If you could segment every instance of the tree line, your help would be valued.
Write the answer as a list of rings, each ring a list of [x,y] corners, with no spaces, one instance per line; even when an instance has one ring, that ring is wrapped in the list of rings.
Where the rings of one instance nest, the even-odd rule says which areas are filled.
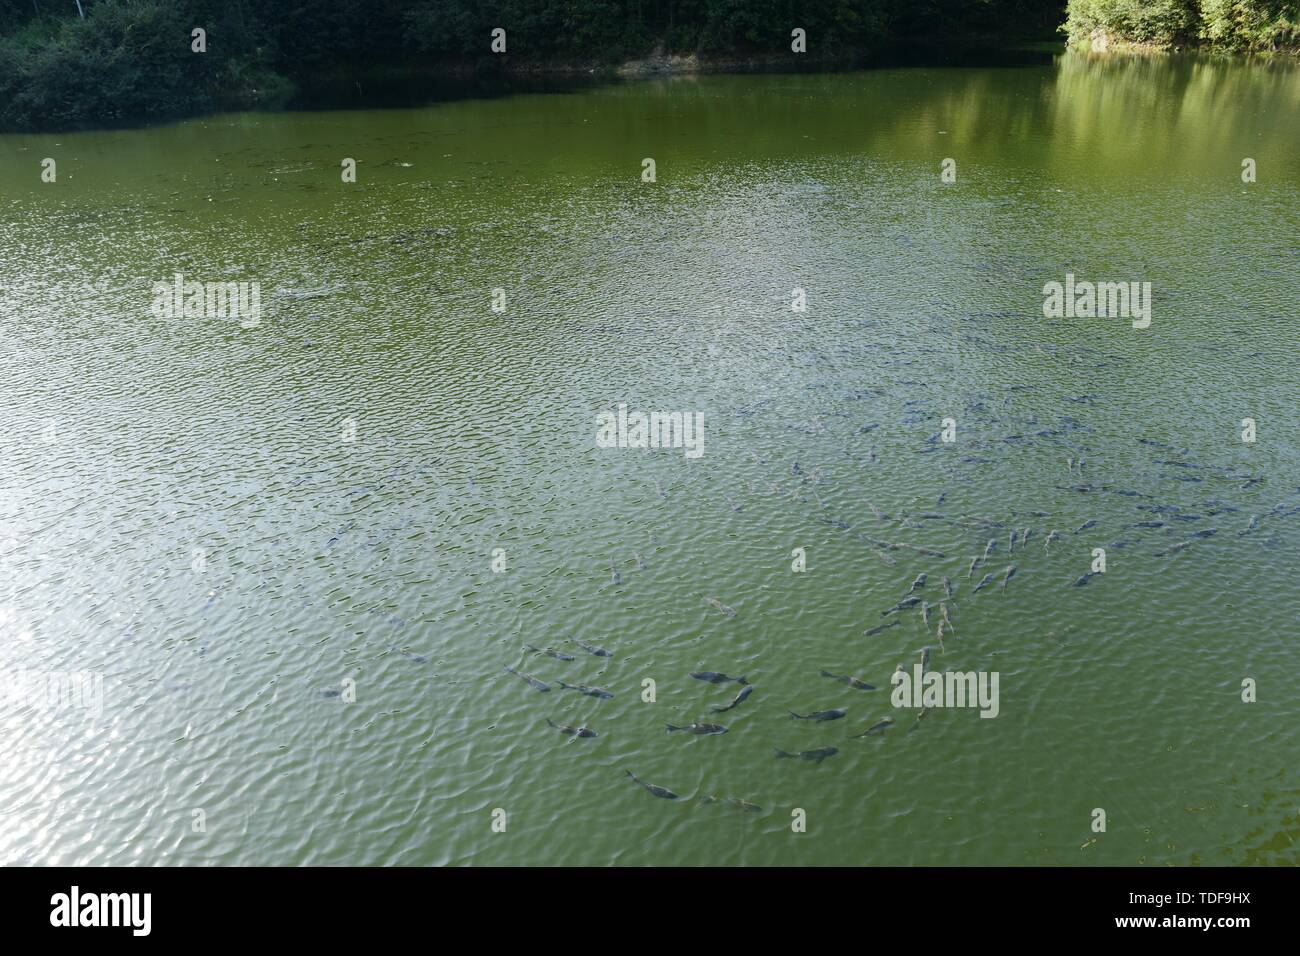
[[[808,37],[804,64],[863,63],[895,43],[1045,40],[1059,27],[1077,41],[1100,35],[1152,45],[1204,44],[1238,51],[1296,46],[1296,0],[322,0],[0,0],[0,130],[49,129],[159,120],[219,110],[281,107],[322,74],[374,66],[415,71],[547,68],[596,69],[650,53],[693,53],[717,60],[778,57],[790,49],[792,27],[803,28]],[[489,34],[498,26],[507,29],[506,57],[492,55]],[[194,28],[203,28],[205,53],[195,52]]]

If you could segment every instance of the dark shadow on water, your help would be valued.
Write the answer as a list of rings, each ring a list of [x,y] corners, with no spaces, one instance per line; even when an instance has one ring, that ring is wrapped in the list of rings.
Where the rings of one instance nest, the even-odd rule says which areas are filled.
[[[525,94],[576,92],[611,83],[631,83],[672,74],[650,71],[642,75],[620,76],[612,69],[502,69],[494,65],[453,68],[383,64],[346,67],[298,79],[298,92],[285,108],[308,111],[379,108],[409,108],[467,99],[490,99]],[[921,45],[895,46],[867,58],[861,57],[831,62],[812,60],[802,69],[791,69],[789,59],[770,64],[750,63],[701,70],[702,74],[829,73],[905,67],[1004,68],[1047,66],[1063,51],[1059,43],[1040,43],[1011,47],[968,43],[959,46]]]

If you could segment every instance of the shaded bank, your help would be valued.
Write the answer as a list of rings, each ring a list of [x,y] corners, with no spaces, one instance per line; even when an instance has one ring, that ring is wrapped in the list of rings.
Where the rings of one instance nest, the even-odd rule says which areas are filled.
[[[271,0],[82,0],[81,8],[22,0],[0,0],[0,131],[49,130],[145,124],[218,111],[269,110],[332,98],[341,83],[353,91],[352,105],[367,104],[368,89],[427,86],[421,95],[427,102],[450,95],[443,78],[483,74],[487,84],[498,83],[500,74],[601,75],[707,71],[833,69],[888,63],[894,50],[953,49],[987,43],[971,39],[984,36],[1003,46],[1025,39],[1049,38],[1064,16],[1064,0],[808,0],[792,11],[786,0],[387,0],[324,0],[310,5]]]
[[[290,109],[351,109],[418,106],[467,98],[490,98],[527,93],[564,93],[606,83],[660,76],[729,73],[830,73],[857,69],[914,66],[970,67],[1048,65],[1062,50],[1059,43],[1037,42],[1008,48],[987,37],[956,44],[911,42],[865,55],[796,62],[793,66],[789,57],[732,57],[658,54],[614,64],[595,65],[581,62],[542,62],[486,67],[472,63],[430,64],[421,62],[340,64],[300,78],[293,96],[284,105]]]

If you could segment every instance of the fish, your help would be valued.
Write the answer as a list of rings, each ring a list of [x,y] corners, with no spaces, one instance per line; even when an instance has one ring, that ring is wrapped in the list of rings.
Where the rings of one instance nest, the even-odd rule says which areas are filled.
[[[945,622],[941,621],[937,624],[936,636],[941,648],[941,652],[945,652],[944,644]]]
[[[946,575],[942,579],[943,587],[947,597],[951,599],[954,597],[954,588],[950,580]]]
[[[923,626],[928,627],[929,625],[929,613],[932,606],[927,602],[923,602],[921,605],[921,613],[923,621]]]
[[[576,639],[572,639],[572,642],[592,655],[600,657],[613,657],[612,653],[602,648],[598,647],[592,645]]]
[[[1081,576],[1073,582],[1073,586],[1078,587],[1086,585],[1092,577],[1100,573],[1096,571],[1089,571]]]
[[[1051,543],[1059,539],[1059,533],[1053,528],[1047,536],[1045,540],[1045,550],[1049,549]]]
[[[567,735],[579,738],[593,738],[598,736],[598,733],[585,727],[573,727],[557,724],[547,717],[547,724],[552,727]]]
[[[732,701],[725,705],[720,706],[716,705],[712,706],[711,710],[716,713],[726,712],[735,707],[746,699],[753,691],[753,685],[746,684],[740,691]]]
[[[707,603],[727,616],[735,616],[736,612],[734,609],[724,604],[715,598],[710,597],[705,599]]]
[[[572,661],[576,659],[574,656],[549,648],[539,648],[533,645],[527,643],[523,646],[528,650],[535,653],[542,654],[557,660],[566,661]]]
[[[1238,536],[1243,536],[1257,530],[1260,526],[1260,520],[1258,516],[1252,516],[1248,524],[1247,528],[1242,531],[1238,532]]]
[[[864,631],[864,636],[874,636],[889,628],[897,625],[902,622],[899,620],[895,620],[885,624],[870,628]]]
[[[990,554],[996,549],[996,539],[989,539],[983,554],[980,560],[982,561],[987,559]]]
[[[660,798],[669,799],[678,799],[678,795],[669,789],[640,780],[631,770],[625,770],[625,773],[634,781],[655,796]]]
[[[946,603],[941,603],[940,606],[941,615],[944,621],[948,626],[949,630],[955,630],[954,626],[949,615],[948,608]]]
[[[665,724],[669,733],[673,732],[684,731],[699,735],[709,735],[722,734],[728,732],[728,728],[721,725],[708,723],[694,723],[684,726],[678,726],[670,724]]]
[[[909,729],[909,733],[915,731],[918,727],[922,719],[930,712],[931,708],[923,707],[918,714],[913,724]]]
[[[987,573],[975,587],[972,593],[976,593],[983,588],[989,585],[992,581],[994,576],[992,573]]]
[[[1156,520],[1139,522],[1128,525],[1129,528],[1159,528],[1165,526],[1165,522]]]
[[[821,676],[833,679],[846,684],[853,688],[861,690],[875,690],[875,687],[855,677],[847,675],[836,675],[822,669]]]
[[[551,690],[551,686],[526,673],[518,671],[511,667],[506,666],[506,671],[519,677],[536,690],[540,692],[545,692]]]
[[[1027,527],[1021,531],[1021,538],[1020,538],[1022,546],[1026,545],[1032,533],[1033,528]]]
[[[1005,589],[1009,581],[1016,573],[1018,569],[1016,565],[1009,565],[1006,569],[1002,583],[1002,589]]]
[[[1154,556],[1168,556],[1179,552],[1188,547],[1193,541],[1187,540],[1172,546],[1160,552],[1156,552]]]
[[[1208,529],[1202,529],[1192,534],[1192,539],[1201,539],[1210,537],[1217,533],[1217,528],[1212,528]]]
[[[1013,552],[1017,539],[1017,531],[1013,529],[1009,535],[1008,553]]]
[[[746,677],[732,677],[723,673],[703,671],[705,672],[691,672],[690,675],[693,678],[715,684],[735,681],[740,684],[745,685],[749,683]]]
[[[749,801],[734,797],[720,798],[714,795],[708,795],[700,798],[701,802],[708,803],[722,802],[733,808],[748,812],[761,812],[762,807]]]
[[[968,569],[968,574],[967,576],[969,581],[973,574],[973,570],[976,568],[979,558],[972,558]]]
[[[881,612],[883,617],[892,613],[910,608],[919,603],[921,598],[913,596],[906,598],[890,609]]]
[[[1096,519],[1090,519],[1077,528],[1075,532],[1076,534],[1095,526],[1098,523]]]
[[[908,595],[912,594],[919,589],[924,587],[927,577],[926,573],[920,573],[914,580],[908,592]]]
[[[828,746],[814,750],[804,751],[796,753],[790,753],[778,748],[774,748],[775,752],[777,758],[797,758],[807,760],[812,760],[820,764],[820,762],[828,757],[838,753],[838,748],[832,746]]]
[[[930,653],[930,648],[928,646],[921,648],[920,657],[920,662],[923,674],[928,668],[931,656]]]
[[[613,694],[600,688],[596,688],[581,684],[577,685],[572,685],[568,684],[563,681],[558,681],[558,686],[564,689],[571,689],[579,692],[585,695],[601,699],[611,699]]]
[[[788,711],[792,718],[804,720],[825,721],[834,720],[842,718],[846,715],[846,711],[842,709],[834,709],[830,710],[814,712],[806,715],[800,715],[792,711]]]
[[[880,720],[859,734],[851,735],[855,738],[882,733],[896,722],[892,717],[885,717]]]

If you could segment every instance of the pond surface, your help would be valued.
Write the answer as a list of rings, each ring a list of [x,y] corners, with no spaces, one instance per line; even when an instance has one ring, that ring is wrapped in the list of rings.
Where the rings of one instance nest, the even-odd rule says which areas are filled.
[[[1300,70],[1266,62],[1062,57],[1047,66],[679,78],[400,110],[229,115],[140,130],[0,138],[0,662],[11,696],[0,716],[0,861],[45,864],[1294,864],[1300,807],[1296,656],[1300,559],[1297,321],[1300,214]],[[968,708],[894,709],[889,677],[931,647],[931,670],[998,673],[997,719]],[[1121,318],[1044,318],[1044,285],[1067,278],[1151,283],[1150,327]],[[703,451],[597,447],[597,416],[618,408],[703,413]],[[260,321],[159,315],[152,288],[184,281],[259,283]],[[691,679],[693,670],[747,677],[755,690],[731,711],[713,713],[741,688]],[[922,572],[921,606],[888,614]],[[728,727],[716,736],[665,732],[699,720]],[[57,690],[72,674],[91,674],[89,696]],[[834,709],[845,719],[798,722],[788,714]],[[822,676],[823,670],[874,684],[865,691]],[[627,772],[680,796],[658,800]],[[831,747],[823,761],[776,757]],[[547,721],[598,732],[573,739]],[[557,683],[605,688],[604,700]],[[539,693],[506,666],[550,685]],[[1104,548],[1106,573],[1085,577]]]

